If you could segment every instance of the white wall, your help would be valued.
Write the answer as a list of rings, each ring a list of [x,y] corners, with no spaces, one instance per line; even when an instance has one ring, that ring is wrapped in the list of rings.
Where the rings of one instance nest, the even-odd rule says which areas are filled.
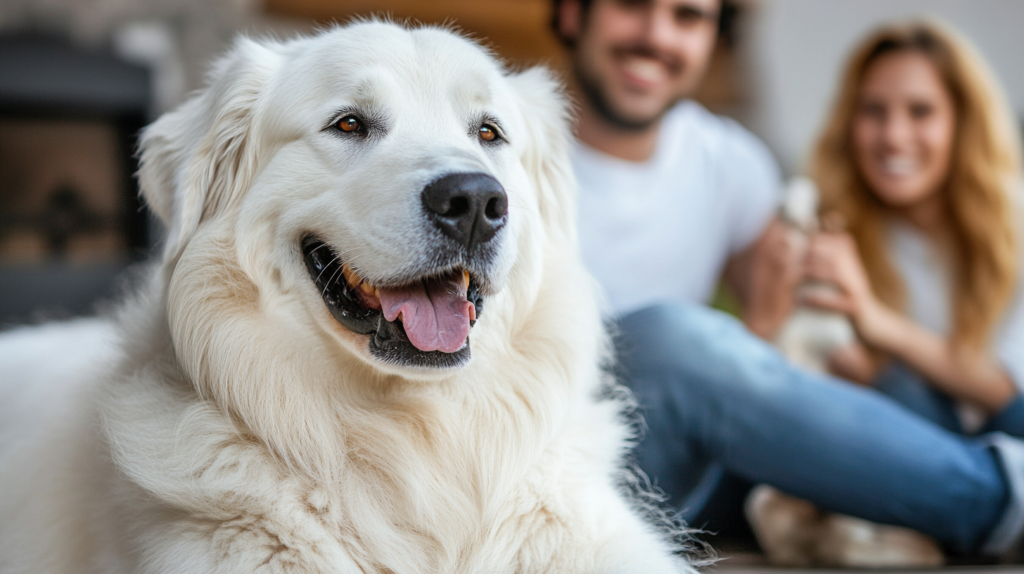
[[[1017,113],[1024,114],[1024,0],[763,0],[757,7],[746,48],[753,73],[754,105],[748,118],[750,127],[765,139],[789,175],[799,171],[829,107],[840,69],[853,45],[876,25],[889,20],[925,15],[939,18],[958,29],[974,43],[995,71]]]

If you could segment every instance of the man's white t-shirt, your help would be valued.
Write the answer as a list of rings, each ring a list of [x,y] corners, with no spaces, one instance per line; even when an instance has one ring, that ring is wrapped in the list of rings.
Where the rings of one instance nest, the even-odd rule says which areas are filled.
[[[781,187],[779,170],[765,145],[734,121],[713,114],[693,101],[682,101],[665,115],[654,155],[645,162],[631,162],[603,154],[578,142],[570,155],[579,185],[578,224],[583,261],[604,289],[613,315],[620,316],[658,302],[707,303],[711,298],[728,257],[746,248],[759,236],[776,211]]]

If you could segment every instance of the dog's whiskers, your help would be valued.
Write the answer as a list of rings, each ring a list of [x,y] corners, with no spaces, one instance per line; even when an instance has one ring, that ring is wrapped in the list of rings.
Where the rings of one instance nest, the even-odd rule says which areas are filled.
[[[340,259],[340,256],[337,255],[321,270],[314,282],[319,283],[321,277],[324,272],[332,265]]]
[[[334,273],[325,285],[325,286],[321,295],[323,298],[326,294],[326,291],[331,288],[332,285],[341,270],[340,266]]]

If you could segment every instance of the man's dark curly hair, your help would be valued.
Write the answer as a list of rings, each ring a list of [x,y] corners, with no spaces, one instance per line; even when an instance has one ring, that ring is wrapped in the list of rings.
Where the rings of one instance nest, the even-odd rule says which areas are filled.
[[[728,47],[734,45],[736,38],[736,23],[740,10],[739,4],[732,0],[721,0],[718,23],[718,40]],[[559,8],[564,0],[552,0],[552,8],[551,27],[557,38],[567,47],[571,48],[573,44],[572,40],[561,35],[559,31]],[[594,0],[578,0],[584,16],[589,9]]]

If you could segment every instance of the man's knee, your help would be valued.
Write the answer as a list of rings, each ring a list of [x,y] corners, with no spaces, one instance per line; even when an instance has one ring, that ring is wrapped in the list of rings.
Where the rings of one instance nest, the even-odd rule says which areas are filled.
[[[694,379],[694,385],[708,379],[725,379],[720,384],[733,384],[756,383],[756,372],[769,365],[778,369],[781,360],[774,348],[752,334],[736,319],[724,313],[697,305],[660,304],[629,314],[617,322],[616,347],[626,377],[639,376],[654,380],[669,378],[682,379]]]
[[[825,382],[788,364],[773,347],[750,333],[739,321],[720,312],[692,305],[657,305],[629,315],[620,322],[619,343],[622,374],[642,405],[660,412],[656,415],[668,418],[683,416],[692,424],[699,427],[702,421],[713,425],[712,419],[734,418],[738,424],[748,419],[755,420],[764,412],[789,408],[788,404],[799,400],[809,386]]]
[[[674,362],[678,358],[690,358],[704,354],[719,346],[746,339],[751,336],[736,319],[724,313],[701,306],[673,303],[661,303],[633,312],[616,322],[616,341],[621,360],[628,366],[648,366]]]

